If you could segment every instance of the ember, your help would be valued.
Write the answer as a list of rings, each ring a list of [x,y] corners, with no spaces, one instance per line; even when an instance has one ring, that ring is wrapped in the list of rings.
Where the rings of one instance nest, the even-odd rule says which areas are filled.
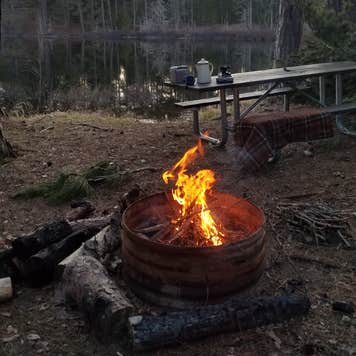
[[[198,144],[187,151],[181,159],[176,163],[172,169],[165,172],[162,177],[166,185],[171,181],[175,182],[175,186],[172,190],[172,197],[180,206],[178,215],[171,220],[171,223],[174,227],[175,238],[168,242],[178,244],[182,244],[181,239],[192,240],[191,243],[196,246],[218,246],[224,244],[225,233],[224,228],[213,214],[208,204],[207,195],[212,193],[212,189],[216,181],[214,171],[206,169],[201,170],[194,174],[189,174],[187,169],[199,156],[203,156],[203,147],[200,139]]]

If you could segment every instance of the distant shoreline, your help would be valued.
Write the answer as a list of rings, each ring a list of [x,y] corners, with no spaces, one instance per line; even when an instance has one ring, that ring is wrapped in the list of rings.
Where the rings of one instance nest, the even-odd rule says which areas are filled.
[[[107,40],[111,41],[120,40],[133,40],[146,41],[169,40],[185,40],[189,39],[202,41],[215,39],[220,40],[226,39],[231,40],[236,40],[250,42],[258,42],[271,41],[275,38],[272,29],[256,27],[251,29],[238,26],[220,27],[204,27],[190,28],[182,30],[173,30],[169,29],[165,30],[147,31],[121,31],[117,30],[113,31],[93,31],[84,33],[61,31],[56,31],[43,34],[30,33],[2,33],[2,38],[18,38],[31,39],[40,37],[46,39],[97,40]]]

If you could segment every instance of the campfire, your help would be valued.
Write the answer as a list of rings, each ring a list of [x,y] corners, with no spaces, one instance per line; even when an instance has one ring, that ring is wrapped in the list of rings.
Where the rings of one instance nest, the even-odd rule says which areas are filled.
[[[188,166],[192,164],[198,155],[203,156],[203,147],[200,139],[198,145],[188,150],[184,155],[181,160],[177,162],[171,170],[166,171],[163,175],[163,180],[167,185],[171,181],[175,181],[175,186],[172,192],[172,197],[180,206],[178,216],[171,220],[171,223],[174,227],[175,236],[171,242],[175,241],[180,244],[185,243],[200,246],[218,246],[224,244],[225,235],[223,227],[216,219],[213,215],[207,201],[207,194],[212,194],[212,189],[215,182],[215,175],[213,171],[208,169],[200,170],[194,174],[189,174],[187,170]]]
[[[176,164],[162,175],[164,182],[171,187],[169,192],[150,196],[136,202],[125,211],[122,222],[124,233],[122,252],[125,279],[135,293],[144,298],[157,304],[179,307],[184,306],[193,301],[209,301],[229,295],[254,283],[262,275],[267,246],[267,240],[263,228],[265,220],[263,212],[245,199],[213,190],[216,180],[215,173],[210,169],[204,169],[194,172],[192,168],[195,161],[204,154],[201,141],[195,146],[190,148]]]

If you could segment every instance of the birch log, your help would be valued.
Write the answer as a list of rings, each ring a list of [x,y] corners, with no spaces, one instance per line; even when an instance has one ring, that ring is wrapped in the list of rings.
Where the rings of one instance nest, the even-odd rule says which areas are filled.
[[[78,256],[66,266],[62,280],[62,287],[65,299],[67,303],[76,305],[86,316],[91,327],[99,338],[104,341],[109,340],[118,335],[127,325],[128,316],[132,313],[133,307],[112,279],[102,264],[96,259],[90,256]]]
[[[13,291],[11,278],[7,278],[0,279],[0,303],[6,302],[6,301],[10,300],[13,296]]]

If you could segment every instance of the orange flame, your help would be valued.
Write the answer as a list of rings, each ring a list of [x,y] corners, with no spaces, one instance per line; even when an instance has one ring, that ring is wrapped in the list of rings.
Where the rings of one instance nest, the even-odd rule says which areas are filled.
[[[172,223],[178,225],[187,219],[191,219],[190,224],[198,223],[203,236],[214,246],[218,246],[223,244],[224,233],[220,232],[216,223],[207,204],[206,195],[213,187],[215,183],[215,176],[213,171],[207,169],[198,171],[197,173],[191,175],[187,173],[187,167],[192,163],[200,156],[204,155],[201,139],[198,144],[187,151],[181,159],[176,163],[172,169],[165,172],[162,177],[166,185],[171,181],[175,181],[175,186],[172,190],[172,195],[174,199],[181,207],[179,216]]]

